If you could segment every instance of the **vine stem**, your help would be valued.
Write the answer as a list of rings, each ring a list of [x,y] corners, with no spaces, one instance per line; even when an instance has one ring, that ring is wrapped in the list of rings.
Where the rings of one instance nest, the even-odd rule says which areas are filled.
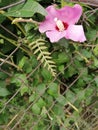
[[[12,24],[19,22],[29,22],[31,23],[38,24],[39,26],[40,22],[38,22],[32,19],[33,18],[27,19],[19,18],[15,18],[12,22]]]

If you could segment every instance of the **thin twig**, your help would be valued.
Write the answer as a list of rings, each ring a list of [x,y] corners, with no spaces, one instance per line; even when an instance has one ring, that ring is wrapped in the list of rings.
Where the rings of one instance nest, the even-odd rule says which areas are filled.
[[[21,69],[16,65],[13,63],[9,61],[5,61],[7,60],[5,59],[0,58],[0,60],[2,63],[0,65],[4,63],[6,63],[18,69],[19,70]]]
[[[2,25],[0,23],[0,27],[13,36],[18,39],[18,36],[17,36],[9,30]]]
[[[91,14],[86,17],[88,18],[95,14],[98,10],[98,8],[94,8],[96,9],[86,11],[85,14],[86,16],[89,12]]]
[[[4,70],[0,67],[0,71],[10,76],[11,78],[12,74]]]
[[[98,7],[98,0],[70,0],[70,2],[72,2],[77,3],[77,2],[89,5],[90,6]],[[65,1],[66,1],[67,0],[65,0]]]
[[[32,71],[31,72],[27,77],[27,79],[40,67],[42,63],[40,62],[36,68]]]
[[[18,114],[16,114],[7,125],[5,129],[5,130],[9,129],[8,128],[16,118],[17,118]]]
[[[74,43],[76,44],[74,45],[86,47],[91,47],[92,48],[97,46],[98,45],[89,44],[85,44],[81,43],[77,44],[79,43]],[[74,44],[73,42],[70,42],[70,44]]]
[[[0,57],[0,59],[2,62],[0,65],[1,66],[5,63],[9,63],[7,60],[20,48],[21,44],[21,42],[17,47],[6,59],[1,59]],[[16,65],[12,65],[15,67],[16,67]],[[13,64],[11,63],[10,63],[11,65]]]
[[[15,3],[5,6],[0,8],[0,10],[4,10],[12,7],[20,4],[25,2],[27,0],[22,0],[20,1],[19,1]]]

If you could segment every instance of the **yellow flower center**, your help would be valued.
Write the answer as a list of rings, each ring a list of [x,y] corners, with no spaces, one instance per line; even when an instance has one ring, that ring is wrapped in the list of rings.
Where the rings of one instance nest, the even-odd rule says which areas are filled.
[[[61,32],[67,29],[68,28],[68,24],[62,21],[57,18],[54,18],[54,20],[56,24],[56,29]]]
[[[56,18],[54,20],[56,23],[56,25],[59,31],[64,31],[65,29],[64,25],[62,21]]]

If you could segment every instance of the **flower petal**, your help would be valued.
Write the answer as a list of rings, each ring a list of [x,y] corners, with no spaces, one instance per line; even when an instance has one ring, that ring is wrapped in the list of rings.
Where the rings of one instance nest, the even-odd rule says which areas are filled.
[[[39,26],[39,30],[42,34],[43,33],[50,30],[55,30],[55,26],[56,26],[54,21],[52,19],[52,21],[48,19],[46,19],[42,22],[41,23]]]
[[[77,42],[82,42],[86,41],[86,39],[82,25],[70,25],[67,30],[66,38],[69,39],[70,39]]]
[[[46,17],[50,18],[54,18],[58,16],[59,14],[59,10],[55,8],[57,7],[54,5],[50,5],[52,6],[48,6],[46,9],[46,10],[48,14]]]
[[[52,31],[47,31],[46,34],[48,38],[49,38],[51,42],[56,42],[60,40],[61,38],[65,37],[66,33],[66,31],[60,32],[56,30]]]
[[[47,14],[48,12],[47,16],[46,16],[44,21],[42,22],[41,23],[39,27],[39,31],[42,33],[47,32],[45,31],[55,30],[56,22],[55,24],[54,18],[58,16],[58,12],[59,13],[57,9],[54,9],[56,8],[52,5],[50,6],[49,6],[46,8]]]
[[[77,23],[82,13],[82,7],[80,5],[76,4],[72,7],[66,6],[60,9],[59,12],[60,14],[59,19],[63,21],[63,22],[67,22],[69,24],[73,24]]]

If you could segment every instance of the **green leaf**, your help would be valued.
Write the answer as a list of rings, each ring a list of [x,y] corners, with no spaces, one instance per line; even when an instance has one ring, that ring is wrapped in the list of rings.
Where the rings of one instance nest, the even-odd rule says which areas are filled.
[[[16,10],[14,9],[15,10],[11,10],[7,13],[4,14],[8,16],[19,17],[32,17],[35,13],[39,13],[45,16],[46,15],[46,11],[40,4],[35,1],[31,0],[27,0],[27,1],[22,8],[18,9],[20,8],[16,8]]]
[[[20,92],[21,94],[22,97],[25,93],[29,93],[29,88],[27,86],[23,86],[23,88],[22,86]]]
[[[80,68],[80,72],[82,72],[82,76],[84,79],[84,75],[85,77],[88,76],[88,68],[84,67],[82,68]]]
[[[76,58],[75,60],[74,58],[74,63],[76,68],[79,69],[82,67],[82,63]]]
[[[31,62],[33,68],[35,68],[38,64],[38,62],[35,56],[33,54],[30,58],[30,62]]]
[[[0,79],[0,89],[2,86],[2,88],[6,87],[6,85],[5,81],[1,81]]]
[[[68,90],[66,93],[66,98],[69,102],[74,103],[76,96],[71,90]]]
[[[58,68],[61,73],[64,74],[64,65],[60,65]]]
[[[44,93],[46,88],[46,85],[43,83],[42,83],[37,86],[36,91],[38,94],[39,95],[40,93],[40,95]]]
[[[97,86],[98,88],[98,76],[94,79]]]
[[[38,105],[36,104],[35,103],[32,107],[32,110],[34,114],[40,114],[40,109]]]
[[[30,61],[28,60],[27,60],[24,65],[23,67],[23,71],[27,73],[30,73],[32,70],[32,66]]]
[[[46,115],[47,111],[45,107],[43,107],[41,111],[41,116],[45,118],[47,117],[47,113]]]
[[[22,97],[24,93],[29,93],[28,82],[28,81],[25,74],[15,74],[11,80],[11,83],[17,84],[15,85],[21,87],[20,92]]]
[[[42,108],[43,107],[46,105],[45,101],[41,98],[40,98],[37,103],[38,107]]]
[[[63,7],[68,3],[63,0],[61,0],[61,6]]]
[[[0,39],[0,44],[4,44],[4,39]]]
[[[56,98],[57,96],[58,98],[58,93],[59,95],[58,90],[59,87],[57,83],[51,83],[50,85],[49,83],[49,88],[47,92],[49,92],[47,93]]]
[[[4,15],[0,14],[0,23],[2,23],[6,18]]]
[[[19,62],[18,66],[21,70],[22,69],[24,65],[27,60],[27,57],[24,56]]]
[[[96,56],[98,56],[98,44],[94,49],[93,51]]]
[[[0,7],[6,6],[13,3],[13,2],[17,2],[17,0],[7,0],[9,1],[5,0],[0,0]]]
[[[2,80],[7,78],[8,76],[6,73],[2,72],[0,72],[0,79],[2,79]]]
[[[65,52],[63,52],[58,55],[58,59],[57,59],[54,61],[58,64],[62,64],[65,63],[69,61],[69,58]]]
[[[25,2],[24,2],[20,4],[19,4],[8,9],[8,12],[13,11],[19,10],[24,6]],[[16,0],[16,1],[17,1],[18,0]],[[14,2],[15,2],[15,1],[14,0]]]
[[[83,90],[78,89],[77,98],[79,101],[83,101],[85,98],[85,91]]]
[[[34,93],[29,97],[29,101],[30,103],[33,102],[36,98],[36,93]]]
[[[69,0],[64,1],[66,0],[61,0],[61,7],[67,6],[71,6],[72,4],[73,3],[69,2]]]
[[[48,108],[51,107],[51,103],[54,101],[53,96],[49,95],[46,93],[45,92],[44,97]]]
[[[58,104],[55,104],[54,108],[53,106],[53,111],[56,116],[59,116],[59,119],[62,115],[63,117],[64,112],[64,108]]]
[[[92,54],[91,50],[83,49],[82,50],[82,55],[87,58],[91,58]]]
[[[0,124],[2,124],[7,123],[9,119],[9,115],[8,112],[4,112],[0,113]]]
[[[94,29],[94,30],[90,28],[89,28],[87,33],[86,36],[87,34],[87,39],[90,41],[94,41],[94,39],[97,34],[97,30]]]
[[[65,97],[61,95],[59,95],[56,100],[62,105],[65,106],[67,102],[66,101]]]
[[[96,58],[94,58],[94,66],[97,67],[98,67],[98,59]]]
[[[9,95],[10,93],[7,89],[2,87],[1,89],[0,87],[0,97],[5,97]]]
[[[77,70],[72,66],[70,66],[66,72],[65,75],[66,78],[70,77],[77,73]]]
[[[16,74],[12,77],[11,82],[11,83],[15,83],[17,85],[15,86],[20,86],[21,88],[21,85],[27,85],[28,83],[27,78],[26,80],[26,75],[24,74],[18,74],[20,73]]]
[[[79,89],[80,88],[84,86],[85,86],[85,82],[84,82],[83,78],[81,78],[77,81],[76,85]]]
[[[50,72],[45,68],[43,68],[41,72],[42,75],[46,82],[51,80],[52,78],[52,76]]]
[[[93,95],[94,88],[88,88],[87,90],[86,88],[85,95],[85,96],[88,101],[88,98],[93,97],[90,95]]]
[[[90,88],[85,91],[86,104],[87,105],[91,104],[91,101],[93,96],[90,95],[94,95],[94,89],[92,88]],[[94,98],[95,100],[95,97]]]

